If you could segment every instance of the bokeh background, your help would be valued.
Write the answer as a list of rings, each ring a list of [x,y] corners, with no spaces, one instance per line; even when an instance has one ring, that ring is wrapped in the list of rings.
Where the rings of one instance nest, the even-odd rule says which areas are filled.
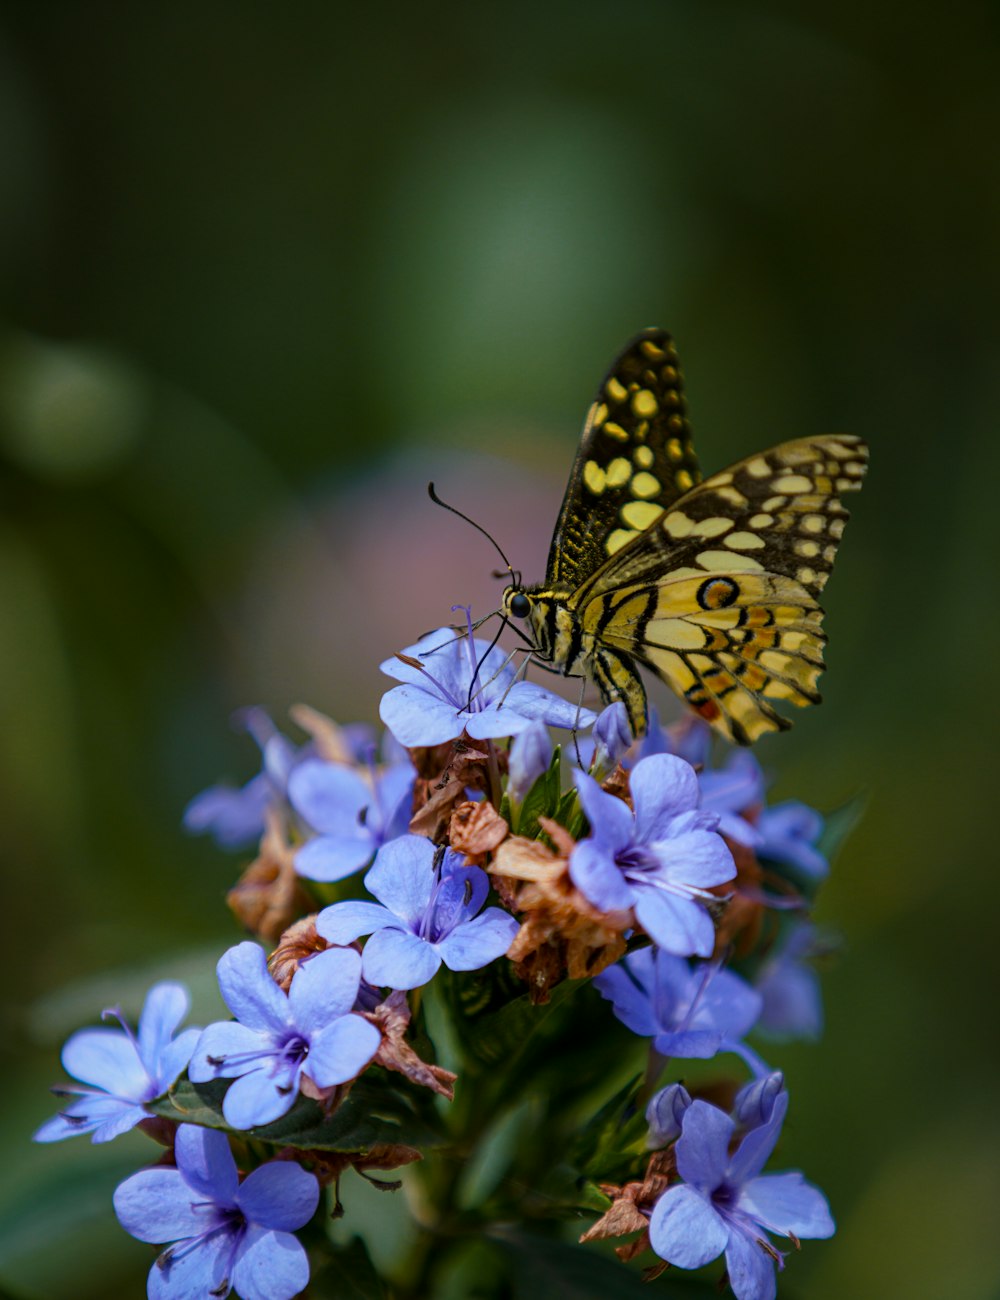
[[[782,1296],[977,1300],[999,1295],[997,1118],[995,773],[1000,349],[1000,17],[993,3],[705,3],[641,0],[431,5],[6,1],[0,7],[0,765],[3,815],[4,984],[0,1284],[16,1297],[141,1295],[149,1254],[117,1229],[108,1206],[113,1185],[149,1154],[143,1139],[34,1148],[27,1136],[50,1112],[62,1038],[117,999],[134,1011],[152,978],[183,973],[211,1016],[211,962],[238,934],[221,901],[240,864],[179,830],[185,801],[220,775],[242,780],[254,770],[253,746],[227,723],[235,706],[262,703],[280,718],[300,699],[345,721],[376,716],[380,659],[444,620],[459,599],[486,613],[498,596],[487,544],[425,499],[426,480],[494,531],[517,565],[538,578],[582,415],[607,362],[635,329],[658,322],[677,336],[706,470],[791,436],[846,429],[870,439],[873,464],[827,594],[831,640],[825,704],[759,747],[776,792],[832,808],[863,790],[868,809],[821,896],[819,919],[845,936],[826,981],[828,1031],[821,1045],[780,1051],[795,1101],[784,1156],[829,1192],[840,1232],[791,1261]]]

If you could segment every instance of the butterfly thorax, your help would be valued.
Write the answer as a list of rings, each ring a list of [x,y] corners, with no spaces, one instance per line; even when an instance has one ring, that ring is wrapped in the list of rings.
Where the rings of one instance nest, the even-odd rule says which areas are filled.
[[[582,626],[576,613],[567,604],[572,592],[537,585],[526,587],[507,587],[503,595],[503,609],[507,616],[526,624],[528,635],[533,644],[533,657],[551,665],[557,671],[565,675],[582,672],[585,666],[580,657],[584,651]]]
[[[642,735],[646,728],[646,697],[640,678],[626,657],[601,641],[602,619],[593,617],[604,605],[587,602],[581,611],[578,604],[579,592],[553,586],[538,585],[527,587],[508,587],[503,594],[503,610],[508,617],[526,624],[527,634],[532,643],[532,657],[564,675],[588,677],[595,682],[605,703],[623,701],[634,735]]]

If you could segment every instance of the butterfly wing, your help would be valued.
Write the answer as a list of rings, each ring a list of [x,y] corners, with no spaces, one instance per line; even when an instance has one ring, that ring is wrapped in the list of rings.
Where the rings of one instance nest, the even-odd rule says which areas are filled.
[[[570,590],[586,581],[612,555],[641,532],[666,508],[702,479],[692,446],[677,356],[671,335],[655,327],[638,334],[620,353],[602,383],[588,413],[551,544],[545,585]]]
[[[848,515],[838,495],[860,488],[867,465],[867,448],[859,438],[835,435],[788,442],[712,476],[674,502],[651,526],[612,555],[571,598],[585,631],[594,636],[599,661],[603,646],[616,660],[621,652],[648,665],[725,737],[747,745],[766,732],[791,726],[769,703],[780,699],[801,706],[820,701],[816,685],[823,668],[823,612],[816,598],[828,579]]]

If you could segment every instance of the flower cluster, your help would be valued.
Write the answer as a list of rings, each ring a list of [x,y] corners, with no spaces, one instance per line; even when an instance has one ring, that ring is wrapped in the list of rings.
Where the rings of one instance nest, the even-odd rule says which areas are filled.
[[[437,1161],[456,1172],[439,1180],[413,1169],[426,1243],[406,1294],[425,1294],[457,1237],[446,1225],[452,1212],[481,1227],[532,1213],[522,1189],[533,1184],[542,1215],[605,1210],[581,1240],[637,1234],[617,1250],[622,1261],[650,1248],[665,1267],[698,1268],[723,1254],[729,1283],[739,1300],[768,1300],[785,1259],[768,1237],[828,1237],[834,1229],[823,1195],[796,1173],[765,1174],[788,1104],[783,1082],[746,1038],[818,1037],[822,1017],[812,960],[822,946],[806,917],[814,890],[828,870],[820,814],[798,803],[767,805],[764,772],[747,752],[712,767],[708,728],[696,721],[665,729],[657,722],[634,744],[620,703],[597,715],[527,681],[502,652],[469,630],[439,629],[381,665],[397,683],[381,699],[384,737],[296,709],[306,740],[292,742],[258,709],[238,718],[262,750],[262,770],[241,788],[216,786],[191,801],[184,824],[233,850],[257,840],[260,849],[228,896],[232,912],[251,936],[221,955],[217,982],[232,1019],[180,1030],[190,1004],[181,985],[156,984],[133,1032],[119,1009],[109,1013],[121,1026],[78,1031],[64,1047],[68,1104],[35,1133],[45,1143],[86,1132],[101,1143],[139,1125],[167,1148],[159,1163],[126,1179],[113,1198],[120,1224],[138,1240],[164,1246],[149,1274],[150,1297],[293,1297],[308,1284],[311,1261],[338,1253],[318,1210],[329,1187],[338,1214],[342,1176]],[[503,1116],[528,1097],[544,1119],[538,1132],[476,1196],[459,1175],[489,1116]],[[728,1053],[747,1081],[727,1075],[701,1087],[662,1082],[671,1061],[712,1061]],[[635,1083],[609,1097],[625,1058],[636,1063]],[[588,1069],[572,1066],[585,1035]],[[294,1234],[309,1228],[310,1256]],[[594,1120],[575,1122],[585,1101]]]

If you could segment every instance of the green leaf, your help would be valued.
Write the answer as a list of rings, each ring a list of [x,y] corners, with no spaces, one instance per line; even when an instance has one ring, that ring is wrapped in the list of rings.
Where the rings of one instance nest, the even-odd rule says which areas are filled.
[[[860,821],[867,804],[867,795],[859,792],[838,808],[825,815],[825,824],[817,846],[820,851],[831,863],[849,835]]]
[[[548,768],[533,784],[516,812],[515,822],[512,827],[516,834],[529,838],[537,838],[540,831],[539,820],[540,816],[555,817],[560,803],[561,793],[561,770],[560,749],[556,747]]]
[[[638,1105],[636,1099],[642,1080],[642,1076],[635,1076],[598,1110],[582,1130],[573,1146],[571,1158],[583,1172],[606,1181],[619,1181],[630,1176],[638,1176],[648,1127],[643,1108]]]
[[[279,1146],[293,1146],[308,1150],[347,1152],[365,1152],[379,1144],[404,1144],[422,1148],[440,1145],[441,1137],[418,1112],[411,1097],[381,1077],[366,1077],[354,1085],[348,1099],[329,1116],[315,1101],[300,1096],[288,1114],[271,1124],[247,1130],[245,1134],[255,1140]],[[229,1083],[222,1080],[196,1084],[184,1079],[162,1099],[150,1105],[152,1111],[169,1119],[238,1133],[226,1121],[222,1111],[222,1101]]]

